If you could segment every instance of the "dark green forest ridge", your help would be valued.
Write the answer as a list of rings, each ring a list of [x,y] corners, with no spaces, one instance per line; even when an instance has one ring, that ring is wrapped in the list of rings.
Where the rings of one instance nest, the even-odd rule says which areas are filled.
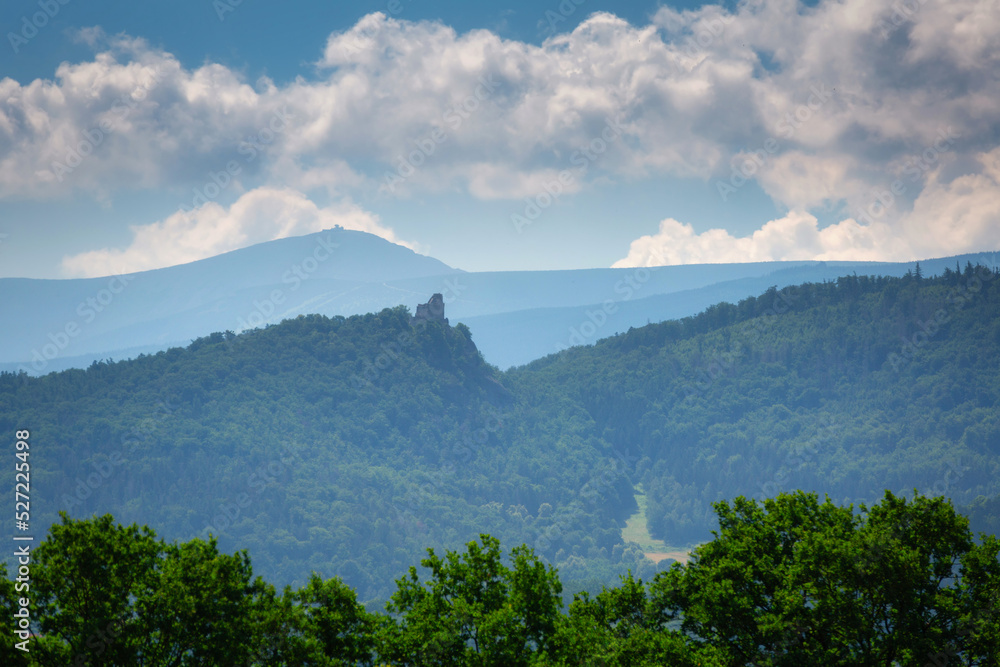
[[[734,305],[722,303],[695,317],[649,326],[555,355],[508,373],[503,382],[530,404],[557,393],[584,413],[598,436],[633,462],[630,479],[643,484],[648,495],[650,532],[674,544],[707,539],[714,501],[739,495],[762,498],[793,489],[815,490],[844,503],[870,501],[887,488],[903,495],[917,487],[923,494],[948,496],[963,504],[1000,492],[1000,285],[988,267],[968,267],[929,280],[914,274],[900,278],[844,277],[833,283],[809,284],[770,292]],[[997,505],[979,499],[972,517],[981,529]]]
[[[874,502],[885,491],[947,496],[970,508],[975,528],[995,529],[1000,459],[1000,283],[986,267],[969,267],[937,277],[870,278],[854,276],[767,293],[735,305],[720,304],[693,318],[647,326],[502,373],[482,360],[466,327],[434,322],[413,326],[405,306],[352,318],[306,316],[236,336],[217,332],[182,349],[40,377],[0,374],[0,430],[31,429],[33,518],[39,528],[56,521],[58,510],[78,518],[111,512],[119,522],[150,524],[171,541],[215,534],[224,552],[247,548],[257,571],[276,584],[304,584],[312,571],[325,578],[339,576],[365,600],[388,599],[394,579],[429,548],[454,549],[487,531],[507,545],[526,544],[558,569],[568,590],[608,581],[628,569],[647,578],[657,570],[634,545],[622,544],[621,528],[636,506],[632,490],[640,482],[646,491],[650,532],[673,546],[705,541],[717,524],[711,503],[740,495],[762,498],[798,488],[830,495],[836,502]]]
[[[277,583],[303,583],[311,571],[344,578],[364,600],[388,597],[394,577],[432,545],[458,546],[486,529],[509,544],[533,543],[564,522],[563,513],[585,488],[596,494],[565,528],[572,538],[610,553],[620,538],[617,520],[630,510],[632,486],[624,470],[600,450],[608,447],[590,434],[586,421],[567,418],[544,428],[534,427],[524,418],[533,412],[503,386],[499,373],[483,361],[464,326],[430,321],[414,328],[407,309],[399,308],[347,319],[306,316],[240,335],[213,334],[188,346],[125,362],[96,365],[37,378],[0,375],[0,428],[27,428],[32,432],[33,516],[37,526],[48,525],[62,509],[75,518],[110,512],[123,522],[154,525],[169,540],[216,534],[223,550],[249,549],[258,571]],[[609,474],[586,486],[606,466]]]

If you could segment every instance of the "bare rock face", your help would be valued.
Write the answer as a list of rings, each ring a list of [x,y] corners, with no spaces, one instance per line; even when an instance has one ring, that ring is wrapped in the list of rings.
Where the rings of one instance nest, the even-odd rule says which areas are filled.
[[[434,293],[426,304],[420,304],[416,306],[416,312],[412,319],[413,324],[420,321],[441,321],[448,325],[448,319],[444,317],[444,303],[442,293]]]

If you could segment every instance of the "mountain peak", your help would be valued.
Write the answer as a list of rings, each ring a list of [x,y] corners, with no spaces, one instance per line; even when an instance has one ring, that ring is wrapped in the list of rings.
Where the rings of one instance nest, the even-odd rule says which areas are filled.
[[[401,280],[461,272],[440,261],[371,233],[337,226],[317,232],[266,241],[186,264],[153,271],[177,271],[182,267],[213,271],[224,267],[227,280],[235,276],[251,284],[275,282],[273,276],[284,276],[288,270],[303,280],[303,274],[310,277],[363,282],[381,282],[389,280]]]

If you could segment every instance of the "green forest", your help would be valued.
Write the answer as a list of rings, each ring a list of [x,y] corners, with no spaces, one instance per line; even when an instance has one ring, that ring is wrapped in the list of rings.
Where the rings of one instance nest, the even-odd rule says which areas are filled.
[[[425,321],[414,328],[404,307],[352,318],[303,317],[237,336],[222,332],[195,341],[187,348],[35,378],[0,375],[0,428],[31,430],[34,523],[49,526],[63,510],[75,518],[110,513],[123,522],[155,525],[167,539],[217,536],[224,550],[249,549],[260,572],[278,583],[304,584],[310,572],[343,577],[365,601],[387,599],[395,574],[420,558],[427,546],[457,547],[485,531],[511,544],[551,541],[550,555],[571,542],[595,558],[602,547],[609,554],[620,539],[618,523],[631,508],[632,488],[626,471],[602,452],[610,449],[590,433],[586,421],[570,416],[542,426],[525,419],[526,407],[504,387],[501,374],[483,361],[464,326]],[[631,552],[633,566],[643,556]]]
[[[720,529],[714,539],[698,547],[688,565],[676,564],[645,582],[630,573],[593,596],[582,592],[564,609],[559,573],[523,544],[504,553],[499,540],[485,533],[461,550],[438,554],[433,550],[398,579],[384,612],[366,610],[343,580],[312,575],[304,586],[279,590],[254,573],[248,553],[221,554],[214,539],[166,543],[147,527],[118,525],[110,515],[75,521],[64,514],[34,553],[31,574],[12,582],[0,577],[0,605],[9,616],[23,621],[24,631],[3,626],[3,665],[106,665],[323,666],[342,665],[583,665],[766,666],[997,665],[1000,651],[1000,541],[994,535],[975,541],[966,520],[943,498],[885,496],[873,506],[843,507],[799,491],[760,502],[742,497],[714,504]],[[30,619],[18,615],[18,594],[34,596]]]
[[[918,272],[901,278],[846,276],[833,283],[809,284],[769,292],[736,305],[722,303],[693,318],[643,327],[587,347],[574,348],[510,372],[504,382],[531,403],[559,393],[585,414],[593,432],[632,463],[629,476],[648,492],[650,533],[675,545],[705,540],[712,523],[711,502],[740,495],[762,499],[790,489],[812,490],[846,503],[874,501],[886,487],[901,495],[917,489],[928,495],[947,495],[962,504],[974,503],[977,528],[994,530],[1000,474],[1000,281],[985,267],[968,266],[932,279],[923,278]]]
[[[1000,282],[988,268],[968,265],[932,278],[915,271],[901,279],[858,276],[770,291],[737,304],[719,304],[692,318],[648,325],[502,373],[482,358],[466,325],[413,320],[405,306],[356,317],[305,316],[241,334],[218,332],[165,352],[41,376],[0,374],[0,432],[31,431],[32,520],[39,533],[51,525],[110,514],[125,525],[151,525],[170,543],[215,539],[222,554],[247,551],[257,573],[275,586],[302,589],[316,578],[341,581],[366,609],[377,610],[399,592],[393,581],[433,548],[439,553],[460,551],[486,533],[506,545],[523,545],[561,577],[560,601],[569,607],[575,593],[613,586],[628,574],[649,582],[669,571],[670,559],[655,564],[621,534],[642,488],[649,535],[680,551],[708,542],[720,526],[715,504],[742,496],[760,501],[802,489],[845,506],[878,503],[888,488],[897,497],[948,497],[978,531],[998,532],[1000,483]],[[0,474],[13,489],[13,469]]]

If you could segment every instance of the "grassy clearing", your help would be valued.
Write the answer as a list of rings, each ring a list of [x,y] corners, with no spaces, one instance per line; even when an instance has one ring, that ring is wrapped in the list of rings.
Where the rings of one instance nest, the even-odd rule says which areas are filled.
[[[635,486],[635,497],[638,507],[637,511],[627,520],[622,532],[622,538],[627,542],[637,543],[647,557],[656,562],[666,558],[672,558],[677,561],[686,562],[689,549],[667,545],[664,541],[652,538],[649,534],[646,514],[647,510],[647,498],[641,484]]]
[[[644,552],[664,552],[670,550],[664,542],[651,537],[648,530],[646,513],[647,509],[647,499],[641,485],[637,485],[635,497],[638,505],[638,510],[627,520],[622,532],[623,540],[637,543]]]

